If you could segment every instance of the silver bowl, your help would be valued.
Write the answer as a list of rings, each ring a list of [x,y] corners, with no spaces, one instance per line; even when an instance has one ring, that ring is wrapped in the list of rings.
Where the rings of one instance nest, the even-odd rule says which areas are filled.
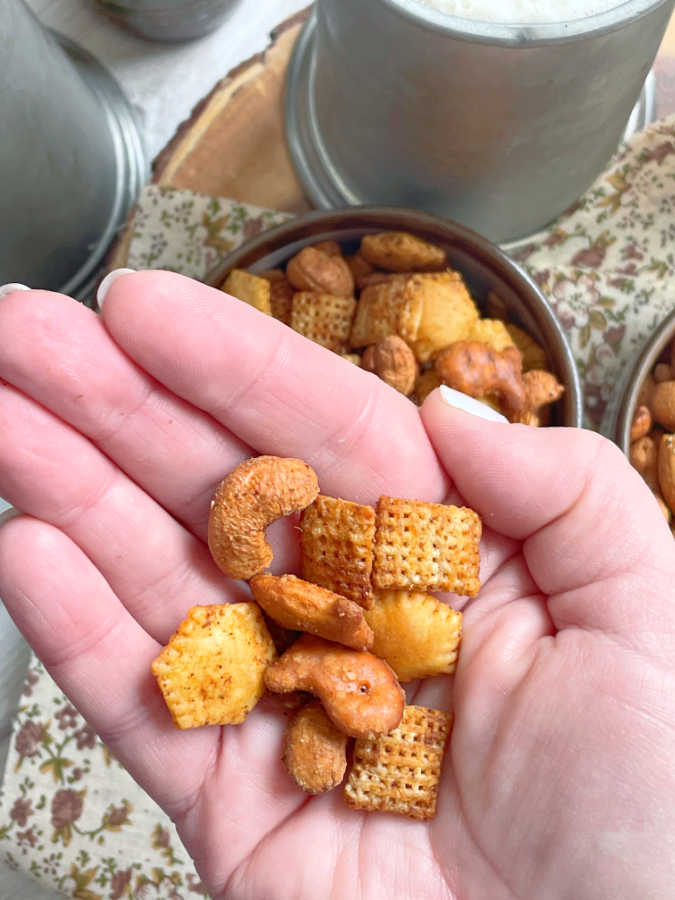
[[[491,292],[495,292],[505,303],[511,320],[530,334],[546,351],[551,369],[565,388],[565,394],[553,409],[553,424],[576,427],[581,427],[583,406],[580,382],[572,352],[559,322],[541,291],[523,270],[493,243],[458,223],[410,209],[391,207],[349,207],[309,213],[266,231],[243,244],[230,254],[206,279],[209,284],[220,286],[231,269],[242,268],[254,273],[281,266],[305,246],[325,240],[335,240],[348,250],[356,250],[363,235],[390,230],[404,230],[443,247],[447,254],[449,265],[461,272],[472,295],[481,308]]]
[[[675,338],[675,309],[665,319],[647,342],[636,362],[629,376],[619,410],[615,432],[615,442],[619,445],[626,455],[629,455],[631,441],[630,436],[631,426],[638,404],[638,398],[645,379],[651,372],[666,348]]]
[[[440,13],[414,0],[318,0],[295,48],[286,83],[286,126],[289,146],[296,169],[314,205],[322,207],[383,203],[410,206],[452,218],[501,243],[520,239],[547,225],[572,204],[601,173],[635,118],[636,104],[670,18],[674,0],[624,0],[609,11],[568,22],[548,24],[492,24]]]

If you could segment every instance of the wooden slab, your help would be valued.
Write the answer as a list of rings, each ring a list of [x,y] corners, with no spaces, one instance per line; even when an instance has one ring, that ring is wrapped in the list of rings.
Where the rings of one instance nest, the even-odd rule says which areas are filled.
[[[286,71],[294,43],[309,12],[309,7],[278,26],[272,33],[270,44],[266,51],[245,62],[228,74],[196,108],[189,122],[185,123],[155,162],[153,180],[161,184],[190,189],[213,196],[223,196],[296,214],[308,210],[310,205],[294,173],[284,137],[283,96]]]
[[[273,29],[268,49],[241,64],[225,76],[195,108],[189,120],[182,124],[173,138],[153,163],[153,182],[172,187],[188,189],[209,195],[226,197],[298,215],[312,208],[295,173],[288,153],[284,134],[283,101],[286,71],[295,41],[312,7],[308,7]],[[675,112],[675,14],[671,21],[655,64],[657,107],[658,118]],[[133,229],[133,215],[108,261],[108,268],[124,266]]]
[[[269,208],[296,214],[308,211],[311,206],[295,174],[286,146],[283,117],[283,99],[286,71],[295,41],[311,9],[311,5],[273,29],[267,49],[240,64],[217,83],[210,93],[197,104],[188,120],[180,125],[175,135],[152,163],[152,182],[180,189],[188,189],[211,196],[227,197]],[[133,210],[125,229],[111,249],[106,264],[107,271],[125,266],[133,233],[134,215]]]

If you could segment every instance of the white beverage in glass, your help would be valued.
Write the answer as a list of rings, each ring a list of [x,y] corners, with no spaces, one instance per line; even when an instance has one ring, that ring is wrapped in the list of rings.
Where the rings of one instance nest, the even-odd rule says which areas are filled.
[[[568,22],[606,12],[623,5],[619,0],[417,0],[417,2],[437,11],[462,18],[498,24],[535,24]]]

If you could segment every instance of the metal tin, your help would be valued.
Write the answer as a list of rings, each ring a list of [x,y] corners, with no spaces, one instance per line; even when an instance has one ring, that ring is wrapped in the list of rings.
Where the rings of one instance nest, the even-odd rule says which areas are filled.
[[[675,337],[675,309],[664,320],[651,337],[643,349],[628,377],[623,389],[621,403],[617,417],[615,431],[615,441],[627,456],[630,449],[630,432],[633,419],[637,406],[638,397],[643,383],[661,357],[662,353]]]
[[[23,282],[31,286],[59,290],[87,301],[106,251],[125,219],[147,175],[145,156],[133,112],[118,84],[92,56],[69,40],[46,30],[21,0],[11,0],[0,18],[0,45],[3,49],[0,100],[3,139],[0,143],[0,171],[3,180],[0,195],[0,222],[5,225],[0,242],[0,282]]]
[[[613,11],[566,24],[527,26],[498,26],[447,16],[409,0],[319,0],[295,47],[286,85],[286,130],[291,155],[309,198],[318,206],[395,202],[451,217],[499,242],[514,241],[541,229],[571,205],[603,170],[623,137],[645,125],[653,115],[653,81],[644,85],[673,9],[673,0],[628,0]]]
[[[115,21],[141,37],[149,40],[170,42],[190,40],[204,36],[221,25],[237,0],[99,0],[102,10]]]
[[[550,306],[537,286],[521,268],[493,243],[458,223],[413,210],[393,207],[350,207],[342,209],[309,213],[263,232],[234,250],[206,279],[208,284],[220,285],[233,268],[244,268],[254,273],[281,266],[304,246],[325,240],[335,240],[347,249],[356,249],[363,235],[386,230],[407,230],[446,249],[449,264],[462,273],[472,294],[480,306],[492,290],[505,302],[511,319],[522,327],[545,348],[552,369],[565,387],[565,394],[554,408],[554,424],[581,427],[583,406],[581,386],[575,362],[566,337]]]

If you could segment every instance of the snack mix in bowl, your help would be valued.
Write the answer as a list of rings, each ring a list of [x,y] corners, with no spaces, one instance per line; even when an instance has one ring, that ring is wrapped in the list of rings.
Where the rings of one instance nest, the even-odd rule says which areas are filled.
[[[675,513],[675,313],[666,319],[650,341],[641,356],[632,375],[617,428],[617,440],[635,468],[652,491],[675,536],[673,517]]]
[[[346,246],[332,239],[304,246],[278,267],[255,272],[235,266],[218,286],[228,293],[287,324],[296,331],[376,375],[419,405],[434,388],[444,384],[490,405],[513,422],[542,426],[551,422],[551,408],[563,395],[566,389],[550,369],[545,350],[525,330],[509,320],[508,307],[494,291],[488,293],[486,315],[482,315],[461,273],[450,266],[444,248],[409,232],[395,230],[364,234],[356,245]]]

